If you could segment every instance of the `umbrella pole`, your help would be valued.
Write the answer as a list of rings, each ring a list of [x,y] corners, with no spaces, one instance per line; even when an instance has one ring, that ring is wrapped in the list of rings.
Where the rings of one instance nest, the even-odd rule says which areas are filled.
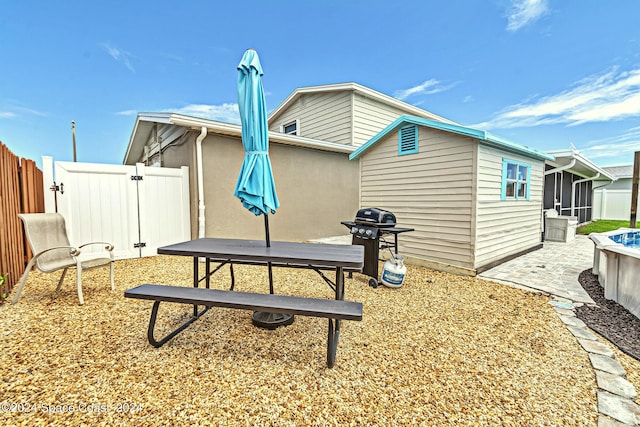
[[[295,316],[290,314],[263,312],[254,312],[252,318],[252,323],[256,326],[265,329],[275,329],[280,326],[284,326],[292,324],[295,320]],[[268,215],[264,214],[266,246],[270,248],[270,240],[268,219]],[[274,294],[273,284],[272,263],[268,262],[269,283],[270,287],[270,293]]]
[[[270,248],[270,235],[269,228],[268,215],[265,213],[264,215],[265,229],[266,246]],[[273,281],[272,266],[271,262],[268,262],[268,266],[269,284],[270,294],[274,294]]]

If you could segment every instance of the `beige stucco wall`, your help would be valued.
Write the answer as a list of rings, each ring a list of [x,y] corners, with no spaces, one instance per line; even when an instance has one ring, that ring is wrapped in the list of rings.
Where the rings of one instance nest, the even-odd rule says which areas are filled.
[[[348,234],[348,230],[339,222],[352,219],[358,208],[358,162],[348,161],[348,154],[344,154],[271,143],[270,154],[276,187],[281,206],[274,215],[269,216],[271,240],[302,241],[314,238]],[[206,237],[264,239],[264,220],[262,216],[257,217],[250,213],[233,194],[238,174],[244,155],[240,138],[221,135],[210,135],[202,142],[204,178],[205,232]],[[198,210],[197,171],[195,157],[195,132],[191,140],[179,147],[172,148],[171,155],[164,156],[164,167],[190,166],[192,237],[198,237]]]

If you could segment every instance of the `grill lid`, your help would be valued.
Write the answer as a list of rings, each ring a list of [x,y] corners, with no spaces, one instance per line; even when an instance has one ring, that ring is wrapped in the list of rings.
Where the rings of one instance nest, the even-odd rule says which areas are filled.
[[[354,223],[359,224],[372,226],[379,227],[394,227],[396,224],[396,219],[394,214],[390,212],[377,208],[364,208],[357,211]]]

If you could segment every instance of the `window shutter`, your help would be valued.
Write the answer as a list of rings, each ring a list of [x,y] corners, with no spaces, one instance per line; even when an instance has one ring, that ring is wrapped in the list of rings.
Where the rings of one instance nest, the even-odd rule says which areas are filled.
[[[404,127],[399,130],[398,155],[404,155],[418,153],[418,129],[417,125],[410,126]]]

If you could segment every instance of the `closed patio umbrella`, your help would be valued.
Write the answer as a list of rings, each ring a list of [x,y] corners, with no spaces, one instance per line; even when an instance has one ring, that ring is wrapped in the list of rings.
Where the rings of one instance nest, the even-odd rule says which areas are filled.
[[[244,207],[257,216],[264,215],[266,247],[270,246],[268,215],[274,214],[279,206],[268,150],[268,128],[266,106],[261,78],[263,72],[257,52],[252,49],[247,49],[244,54],[238,66],[238,104],[242,127],[242,141],[245,154],[236,185],[234,195],[241,200]],[[270,329],[293,322],[293,316],[281,314],[256,312],[253,316],[254,325]],[[273,280],[271,263],[268,264],[270,293],[273,293]]]

